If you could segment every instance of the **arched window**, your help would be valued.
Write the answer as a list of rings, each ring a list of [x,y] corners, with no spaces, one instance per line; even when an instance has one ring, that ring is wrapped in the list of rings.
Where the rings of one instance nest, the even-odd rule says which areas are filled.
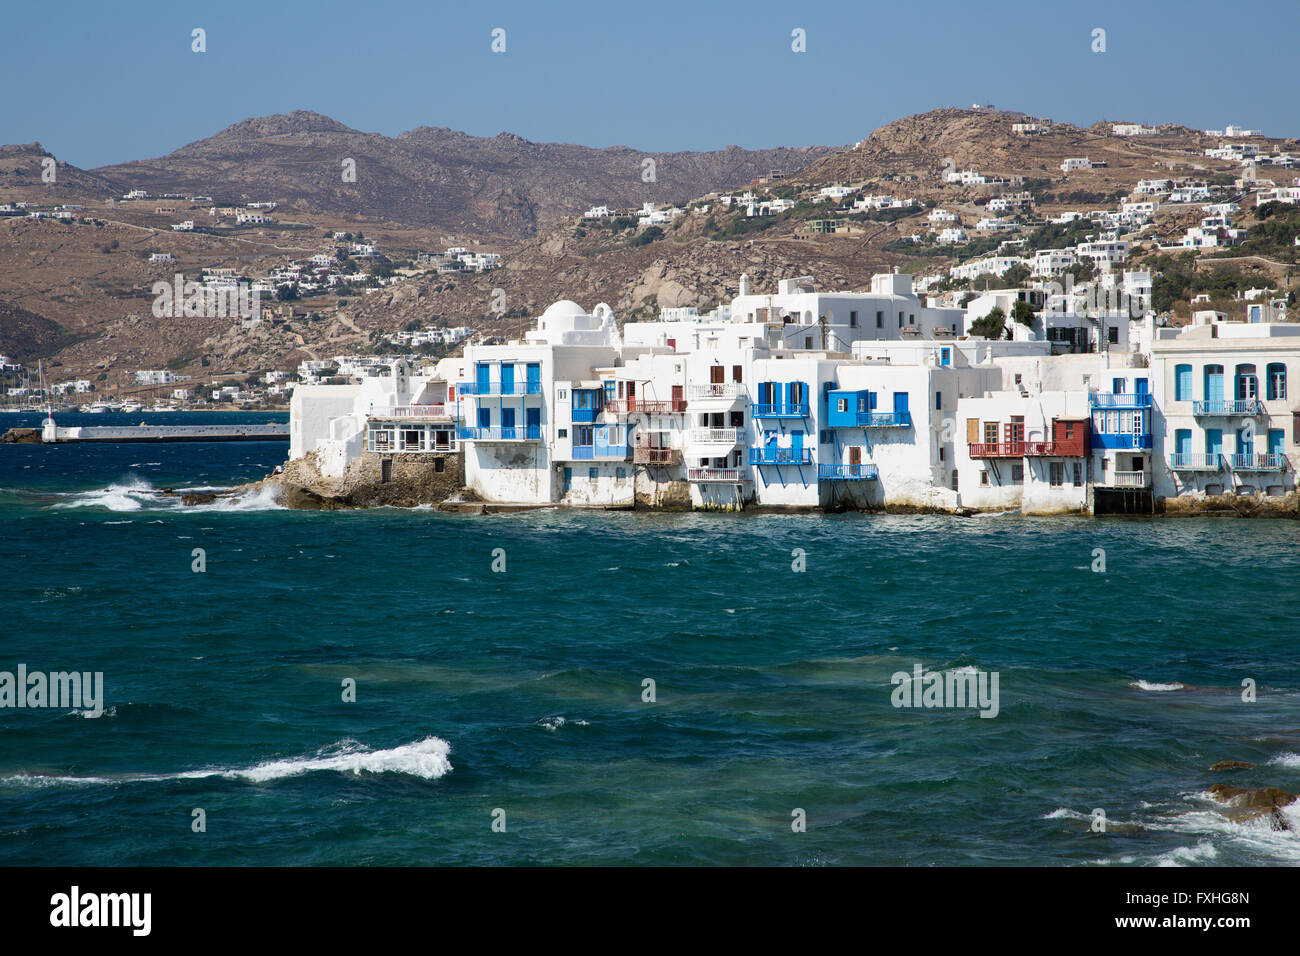
[[[1266,383],[1266,396],[1268,400],[1274,400],[1285,399],[1287,396],[1286,367],[1284,363],[1269,363],[1266,369],[1267,376]]]
[[[1258,385],[1255,364],[1239,364],[1236,368],[1235,380],[1236,384],[1235,397],[1240,400],[1254,399],[1258,397]]]

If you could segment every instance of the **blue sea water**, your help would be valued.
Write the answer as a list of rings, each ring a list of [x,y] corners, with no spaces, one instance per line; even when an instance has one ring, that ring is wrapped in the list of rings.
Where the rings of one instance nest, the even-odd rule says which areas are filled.
[[[1300,860],[1300,810],[1287,809],[1291,832],[1229,812],[1205,793],[1212,782],[1300,791],[1299,525],[1283,520],[598,513],[551,510],[479,517],[393,509],[327,513],[286,511],[263,499],[188,508],[150,489],[226,486],[264,476],[285,456],[284,444],[0,446],[0,669],[103,671],[105,712],[96,719],[70,710],[0,710],[0,864],[386,864],[1157,865],[1293,864]],[[891,675],[919,664],[931,671],[966,667],[999,674],[1000,711],[893,707]],[[1252,761],[1252,771],[1211,772],[1220,760]],[[1093,810],[1105,810],[1106,832],[1092,831]],[[191,829],[196,808],[205,811],[206,833]],[[206,571],[193,571],[194,548],[205,550]],[[1245,679],[1256,682],[1257,700],[1242,701]],[[356,681],[356,702],[342,700],[346,680]],[[791,829],[797,809],[806,814],[806,833]],[[116,424],[111,414],[80,423]]]

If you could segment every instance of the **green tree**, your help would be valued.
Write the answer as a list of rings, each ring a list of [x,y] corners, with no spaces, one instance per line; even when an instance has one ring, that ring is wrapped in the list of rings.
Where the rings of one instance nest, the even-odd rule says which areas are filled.
[[[1016,264],[1007,270],[1002,277],[1008,288],[1017,288],[1023,286],[1029,279],[1031,275],[1030,269],[1026,266],[1022,264]]]
[[[1013,306],[1011,316],[1014,321],[1025,326],[1032,326],[1034,321],[1034,311],[1031,305],[1027,302],[1023,300],[1017,300]]]
[[[970,326],[970,333],[989,339],[998,339],[1002,337],[1006,327],[1006,314],[1000,307],[994,306],[985,317],[974,320]]]

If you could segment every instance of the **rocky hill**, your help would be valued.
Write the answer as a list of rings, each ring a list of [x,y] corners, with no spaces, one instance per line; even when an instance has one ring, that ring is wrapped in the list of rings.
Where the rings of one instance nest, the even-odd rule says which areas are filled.
[[[358,131],[317,113],[299,111],[244,121],[162,157],[109,166],[93,171],[122,190],[141,187],[153,194],[180,192],[242,202],[273,199],[294,209],[393,222],[483,236],[530,237],[565,216],[578,214],[593,205],[625,206],[686,200],[711,190],[741,185],[773,168],[791,172],[832,151],[828,146],[748,150],[733,146],[710,152],[652,153],[621,146],[598,149],[566,144],[534,143],[508,132],[486,139],[443,128],[422,127],[391,137]],[[654,159],[654,181],[643,181],[644,160]],[[344,179],[344,160],[355,162],[355,182]]]
[[[393,138],[357,132],[321,115],[303,112],[249,120],[164,158],[86,172],[60,166],[58,187],[32,185],[44,152],[36,145],[0,150],[0,203],[25,198],[53,202],[42,189],[119,194],[129,188],[202,194],[232,201],[276,200],[275,224],[247,229],[212,228],[205,205],[170,201],[90,203],[76,222],[5,216],[0,226],[0,352],[55,357],[69,370],[113,383],[132,369],[167,367],[215,380],[252,370],[294,366],[300,359],[380,347],[379,334],[406,328],[468,325],[488,334],[516,336],[552,301],[569,297],[588,307],[607,301],[624,321],[651,318],[661,306],[710,306],[729,300],[743,271],[760,291],[789,276],[811,275],[822,288],[865,288],[872,274],[895,266],[922,276],[992,251],[1008,233],[979,236],[956,250],[931,242],[926,215],[936,205],[957,212],[968,229],[985,215],[989,198],[1012,187],[1034,194],[1021,237],[1062,211],[1112,208],[1143,178],[1183,178],[1231,184],[1241,167],[1203,155],[1216,141],[1185,127],[1165,126],[1143,137],[1114,137],[1108,123],[1086,128],[1053,123],[1043,135],[1020,136],[1010,128],[1022,115],[974,110],[937,110],[884,125],[853,148],[658,154],[655,185],[640,182],[640,152],[538,144],[505,134],[488,140],[424,127]],[[409,270],[406,280],[374,290],[331,291],[295,302],[267,303],[268,318],[251,330],[230,319],[156,319],[150,312],[150,286],[159,279],[222,265],[250,278],[315,254],[336,252],[332,230],[362,231],[394,260],[414,260],[416,251],[464,245],[504,254],[504,268],[480,274]],[[834,184],[914,200],[906,209],[834,213],[847,230],[823,235],[810,227],[841,204],[819,198],[819,188]],[[592,204],[629,205],[671,197],[685,201],[683,214],[663,226],[639,230],[632,219],[585,221],[577,214]],[[740,190],[771,167],[788,171],[808,162],[793,176],[752,187],[760,198],[795,203],[775,216],[748,217],[742,205],[725,206],[713,189]],[[1154,239],[1170,240],[1204,214],[1194,204],[1162,208],[1141,252],[1154,257]],[[963,186],[942,180],[945,168],[1022,179],[1023,187]],[[357,183],[333,182],[340,154],[357,159]],[[1061,159],[1085,156],[1106,166],[1063,174]],[[169,226],[184,217],[202,220],[198,232],[173,232]],[[1271,140],[1262,148],[1300,152],[1297,140]],[[1295,264],[1297,250],[1284,235],[1283,269]],[[1256,228],[1249,203],[1238,224]],[[1267,172],[1289,185],[1294,171]],[[175,261],[152,263],[154,253],[171,254]]]

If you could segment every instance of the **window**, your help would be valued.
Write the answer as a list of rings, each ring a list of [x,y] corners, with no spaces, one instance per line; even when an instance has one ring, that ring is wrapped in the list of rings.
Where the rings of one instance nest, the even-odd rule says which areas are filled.
[[[626,475],[626,469],[623,467],[616,467],[616,479],[621,481],[625,479]]]
[[[1116,326],[1112,326],[1107,329],[1108,341],[1111,344],[1119,344],[1119,328]]]
[[[588,475],[590,481],[596,481],[598,477],[598,468],[593,467],[589,468]]]
[[[942,462],[945,460],[945,449],[941,446],[939,449],[939,461]]]
[[[1072,467],[1073,472],[1072,479],[1073,487],[1082,487],[1083,482],[1082,475],[1082,466],[1081,462],[1073,462]]]
[[[1192,401],[1192,366],[1188,364],[1180,364],[1175,367],[1175,401]]]
[[[805,336],[804,345],[804,349],[812,349],[812,336]]]
[[[568,430],[565,428],[559,428],[557,434],[557,438],[566,438],[568,435]]]
[[[935,410],[942,410],[942,393],[939,391],[935,391]]]
[[[951,348],[945,347],[940,350],[940,366],[951,366]]]
[[[1062,462],[1053,461],[1049,463],[1049,482],[1052,487],[1061,487],[1064,482],[1064,470]]]
[[[1236,367],[1236,399],[1245,400],[1253,399],[1258,397],[1258,385],[1256,373],[1256,367],[1252,364],[1241,364]]]
[[[567,390],[563,389],[559,389],[557,392],[557,400],[562,401],[567,398]]]
[[[844,413],[848,412],[848,399],[844,398],[838,398],[836,406],[837,412]]]
[[[876,328],[883,328],[883,311],[878,310],[876,314]]]
[[[740,383],[743,381],[742,370],[742,366],[738,365],[733,365],[732,370],[732,380],[736,383]]]
[[[902,328],[904,324],[904,312],[900,311],[898,314],[898,327]]]
[[[908,325],[915,325],[915,314],[909,314]]]
[[[1281,363],[1270,363],[1266,369],[1267,378],[1266,383],[1267,390],[1266,395],[1267,400],[1277,400],[1286,398],[1286,366]]]
[[[998,422],[983,422],[984,436],[984,443],[991,444],[996,444],[999,440],[998,435],[999,427]]]
[[[989,486],[989,479],[988,472],[984,470],[981,470],[980,475],[980,486]]]
[[[856,328],[858,323],[857,318],[858,314],[856,310],[851,310],[850,315],[849,326],[852,328]]]
[[[1011,468],[1011,478],[1013,482],[1022,482],[1024,477],[1024,468],[1023,464],[1013,464]]]
[[[446,459],[440,457],[434,459],[434,471],[437,473],[441,473],[445,471],[445,467]]]

